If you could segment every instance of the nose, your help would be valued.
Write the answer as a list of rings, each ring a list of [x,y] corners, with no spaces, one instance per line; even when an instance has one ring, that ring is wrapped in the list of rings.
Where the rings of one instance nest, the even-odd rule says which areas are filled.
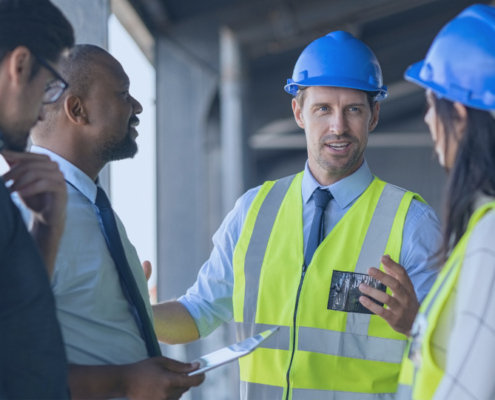
[[[38,120],[41,121],[45,120],[46,111],[44,106],[43,105],[40,109],[38,116]]]
[[[337,135],[341,135],[345,133],[347,130],[347,122],[345,116],[343,112],[335,112],[330,115],[330,123],[329,128],[330,132]]]
[[[135,115],[142,113],[143,109],[143,108],[139,101],[135,99],[135,98],[131,96],[132,97],[132,101],[133,111]]]

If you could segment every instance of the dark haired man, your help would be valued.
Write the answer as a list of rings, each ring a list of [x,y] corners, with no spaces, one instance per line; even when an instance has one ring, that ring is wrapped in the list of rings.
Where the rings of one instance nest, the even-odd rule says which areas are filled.
[[[59,241],[63,231],[67,196],[63,178],[56,164],[47,157],[23,152],[27,144],[29,130],[39,120],[42,104],[55,101],[62,93],[66,85],[55,70],[62,52],[74,44],[74,36],[72,28],[61,12],[48,1],[0,0],[0,143],[1,153],[11,168],[2,178],[8,185],[0,184],[0,398],[18,399],[58,399],[68,397],[67,382],[67,367],[60,329],[58,325],[47,272],[53,267]],[[25,205],[32,211],[31,234],[27,231],[18,210],[10,198],[10,192],[16,192]]]
[[[32,130],[33,152],[47,155],[59,164],[68,185],[68,201],[66,227],[61,242],[52,280],[52,287],[57,303],[57,311],[63,334],[69,363],[69,381],[73,398],[78,399],[125,397],[131,399],[177,399],[192,386],[200,385],[205,375],[187,376],[196,366],[181,363],[162,357],[154,331],[152,312],[145,277],[136,252],[129,240],[121,221],[113,211],[105,193],[98,183],[98,174],[108,162],[132,157],[137,153],[136,132],[142,107],[129,93],[129,79],[119,62],[104,50],[93,45],[78,45],[60,65],[61,74],[71,86],[59,101],[45,108],[45,118]]]

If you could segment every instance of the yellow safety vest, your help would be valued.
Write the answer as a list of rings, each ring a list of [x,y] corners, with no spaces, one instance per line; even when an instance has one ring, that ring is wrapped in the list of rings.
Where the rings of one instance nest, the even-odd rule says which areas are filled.
[[[491,202],[475,210],[470,219],[466,231],[454,249],[421,307],[415,322],[404,354],[402,367],[399,380],[399,386],[397,400],[427,400],[433,397],[445,371],[437,365],[432,355],[431,340],[448,300],[457,284],[469,239],[477,222],[490,210],[495,209],[495,202]]]
[[[393,260],[399,261],[404,223],[412,199],[420,197],[376,178],[332,230],[318,248],[304,275],[303,230],[301,185],[303,172],[296,175],[264,184],[249,209],[234,255],[234,283],[233,304],[238,340],[244,339],[271,327],[280,326],[278,333],[252,354],[240,359],[241,398],[253,400],[309,400],[314,399],[376,400],[394,399],[406,337],[392,330],[384,320],[375,315],[342,312],[327,309],[333,270],[364,273],[372,266],[379,267],[382,254],[389,254]]]

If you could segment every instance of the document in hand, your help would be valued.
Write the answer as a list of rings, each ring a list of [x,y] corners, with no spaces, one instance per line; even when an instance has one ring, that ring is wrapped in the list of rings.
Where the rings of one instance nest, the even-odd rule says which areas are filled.
[[[267,340],[271,336],[278,331],[279,327],[270,329],[242,341],[206,355],[195,360],[191,363],[197,362],[201,365],[198,370],[189,373],[189,376],[200,374],[235,360],[248,354],[255,350],[258,346]]]

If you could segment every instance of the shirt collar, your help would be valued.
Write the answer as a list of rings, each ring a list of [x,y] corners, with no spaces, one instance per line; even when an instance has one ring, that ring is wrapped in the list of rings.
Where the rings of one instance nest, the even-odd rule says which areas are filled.
[[[64,176],[65,180],[78,190],[93,203],[95,203],[97,192],[97,184],[86,174],[67,160],[55,153],[43,147],[33,145],[30,151],[34,153],[44,154],[50,157],[50,159],[58,164],[60,169]]]
[[[331,192],[339,207],[343,209],[350,205],[353,201],[363,193],[374,179],[374,178],[365,159],[363,163],[359,169],[349,176],[335,183],[328,186],[323,186],[318,183],[310,172],[308,162],[306,162],[305,169],[302,181],[302,194],[304,203],[307,203],[310,199],[314,191],[318,188],[327,189]]]

